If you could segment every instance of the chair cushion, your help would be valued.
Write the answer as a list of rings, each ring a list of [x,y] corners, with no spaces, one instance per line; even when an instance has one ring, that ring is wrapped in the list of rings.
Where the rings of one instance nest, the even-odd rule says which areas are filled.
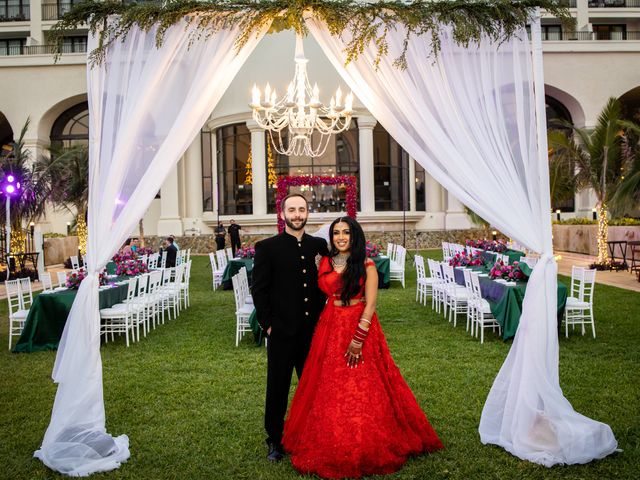
[[[588,302],[584,302],[579,300],[574,297],[568,297],[567,300],[566,304],[566,308],[575,309],[585,309],[590,307],[589,303]]]
[[[248,314],[248,315],[252,314],[255,307],[252,305],[245,305],[240,308],[241,309],[236,310],[236,313],[239,314]]]
[[[11,315],[11,318],[16,319],[26,319],[28,315],[29,311],[29,309],[20,309],[22,310],[18,310]]]

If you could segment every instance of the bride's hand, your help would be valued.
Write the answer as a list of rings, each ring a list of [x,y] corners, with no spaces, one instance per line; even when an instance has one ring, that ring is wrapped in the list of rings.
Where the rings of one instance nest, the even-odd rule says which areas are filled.
[[[362,345],[357,345],[352,341],[349,345],[345,354],[346,359],[348,367],[353,368],[357,367],[360,362],[364,362],[362,355]]]

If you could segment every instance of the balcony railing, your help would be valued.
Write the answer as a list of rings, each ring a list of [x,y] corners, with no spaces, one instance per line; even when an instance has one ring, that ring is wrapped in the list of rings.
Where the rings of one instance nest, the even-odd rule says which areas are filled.
[[[591,8],[640,8],[640,0],[589,0],[587,5]]]
[[[30,5],[28,4],[10,6],[4,5],[0,6],[0,22],[4,22],[25,21],[30,20]]]
[[[11,46],[4,48],[0,48],[0,56],[10,56],[33,55],[46,55],[44,54],[53,55],[54,53],[54,45],[17,46]],[[86,53],[87,49],[86,44],[79,44],[75,45],[63,45],[60,51],[64,54],[75,53]]]
[[[640,31],[612,32],[596,32],[581,31],[577,32],[542,32],[542,41],[615,41],[640,40]]]
[[[560,6],[568,8],[577,8],[577,0],[559,0],[558,2]]]

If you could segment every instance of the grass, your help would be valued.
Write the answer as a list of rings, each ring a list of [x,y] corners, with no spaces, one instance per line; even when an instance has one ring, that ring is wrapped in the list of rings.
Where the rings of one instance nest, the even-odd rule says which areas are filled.
[[[565,395],[579,413],[610,424],[624,452],[586,465],[546,468],[520,460],[498,447],[481,445],[477,429],[485,397],[511,345],[489,335],[484,345],[469,336],[460,325],[455,329],[441,317],[415,302],[415,274],[411,268],[406,290],[397,285],[379,294],[379,314],[394,358],[444,444],[444,451],[410,460],[400,472],[388,478],[399,479],[486,479],[621,479],[636,478],[640,457],[640,323],[640,294],[598,284],[595,293],[597,339],[577,334],[560,338],[560,380]],[[275,466],[265,460],[263,409],[266,368],[265,348],[257,348],[247,335],[238,349],[234,345],[233,292],[211,291],[207,258],[196,256],[192,273],[192,306],[177,319],[153,331],[148,338],[126,349],[123,339],[101,347],[108,432],[130,436],[131,459],[118,470],[93,476],[108,479],[280,479],[299,478],[287,460]],[[31,455],[38,448],[49,421],[56,388],[50,378],[55,352],[12,354],[6,349],[8,329],[5,301],[0,308],[0,448],[1,478],[22,479],[60,478]]]

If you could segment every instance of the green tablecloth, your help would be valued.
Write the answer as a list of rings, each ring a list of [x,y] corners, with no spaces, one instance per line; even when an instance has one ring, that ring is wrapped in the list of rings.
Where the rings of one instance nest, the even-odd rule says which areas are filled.
[[[234,258],[228,262],[223,273],[222,282],[231,282],[233,276],[237,274],[241,269],[242,267],[246,267],[249,279],[251,278],[251,274],[253,267],[253,258]]]
[[[24,330],[12,352],[30,352],[52,350],[57,349],[69,313],[77,293],[75,288],[63,291],[46,294],[40,294],[35,297],[26,320]],[[99,291],[99,309],[107,308],[126,299],[128,287],[127,285],[121,285]],[[125,277],[113,279],[114,283],[127,278]]]
[[[509,258],[509,264],[511,264],[515,261],[519,261],[521,257],[525,256],[524,252],[516,250],[507,249],[506,251],[502,252],[503,255],[507,255]],[[488,251],[484,251],[485,259],[488,255],[492,255],[492,262],[495,262],[496,252]]]
[[[496,302],[488,300],[493,315],[501,326],[503,339],[506,340],[514,337],[519,324],[519,320],[522,313],[522,302],[525,294],[527,282],[517,282],[517,286],[506,286],[504,294],[500,300]],[[567,287],[558,280],[557,293],[557,313],[558,325],[560,325],[566,304],[567,296]]]

